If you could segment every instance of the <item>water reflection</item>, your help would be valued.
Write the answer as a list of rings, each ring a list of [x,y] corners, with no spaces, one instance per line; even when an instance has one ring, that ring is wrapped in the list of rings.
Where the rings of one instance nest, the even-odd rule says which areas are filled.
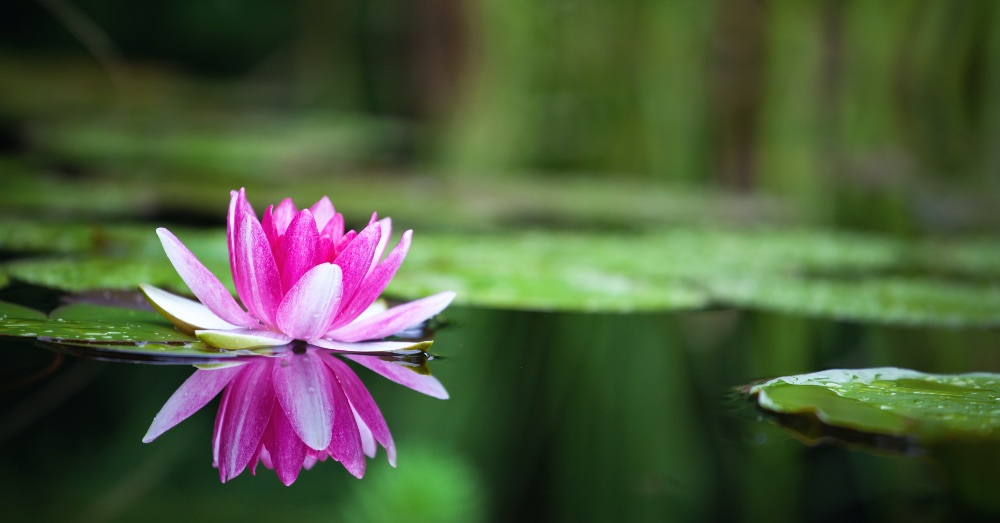
[[[375,458],[378,444],[384,448],[390,464],[396,466],[395,445],[382,413],[364,385],[342,358],[351,360],[393,381],[433,397],[445,399],[448,395],[441,383],[426,370],[427,354],[414,351],[397,355],[342,354],[303,344],[287,346],[270,357],[253,357],[239,361],[202,366],[178,388],[156,416],[143,441],[149,443],[200,409],[222,392],[212,437],[213,464],[219,471],[221,481],[226,482],[249,468],[254,475],[259,463],[274,471],[285,486],[293,483],[301,471],[329,458],[339,462],[356,478],[365,474],[366,458]]]

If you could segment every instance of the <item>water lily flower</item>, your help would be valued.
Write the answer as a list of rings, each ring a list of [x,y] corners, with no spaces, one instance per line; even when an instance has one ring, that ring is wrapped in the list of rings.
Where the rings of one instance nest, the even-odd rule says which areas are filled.
[[[222,482],[232,479],[248,468],[255,474],[258,462],[274,470],[285,486],[293,483],[301,470],[329,457],[341,463],[353,475],[361,479],[366,469],[366,457],[375,458],[378,443],[385,449],[391,466],[396,464],[395,445],[382,414],[364,385],[340,357],[348,358],[392,380],[434,397],[445,399],[448,395],[438,380],[428,375],[422,375],[395,363],[370,355],[337,354],[328,350],[307,347],[304,351],[287,352],[278,357],[255,357],[233,366],[197,370],[169,399],[155,418],[143,440],[148,443],[200,409],[222,391],[222,397],[216,418],[213,439],[213,465],[218,468]]]
[[[376,301],[400,266],[411,244],[412,230],[405,231],[397,245],[382,259],[391,234],[391,219],[374,216],[362,232],[344,231],[344,220],[325,196],[308,209],[298,210],[290,198],[268,208],[259,221],[243,190],[232,191],[227,222],[227,236],[231,273],[243,309],[214,274],[209,271],[176,236],[164,228],[156,229],[164,249],[177,272],[201,303],[146,285],[139,286],[154,308],[181,330],[196,335],[202,342],[221,349],[250,349],[284,345],[298,339],[323,348],[348,352],[390,351],[408,347],[409,342],[377,341],[418,324],[444,309],[454,297],[454,292],[444,292],[387,309]]]
[[[409,248],[413,231],[404,232],[398,244],[382,259],[391,234],[391,220],[374,216],[362,232],[344,231],[344,220],[325,196],[308,209],[298,210],[290,199],[269,207],[259,221],[242,190],[232,192],[226,228],[231,272],[242,306],[177,237],[163,227],[157,231],[167,256],[198,302],[146,285],[139,286],[154,308],[180,329],[193,334],[205,343],[226,351],[291,345],[291,350],[198,370],[173,394],[155,418],[143,441],[148,443],[194,413],[222,392],[213,438],[213,458],[223,483],[260,463],[274,469],[283,483],[292,484],[301,470],[329,457],[342,463],[354,476],[361,477],[365,470],[365,456],[374,457],[377,443],[385,448],[390,464],[395,465],[395,446],[384,419],[366,388],[340,357],[350,359],[394,381],[439,399],[449,397],[437,380],[380,357],[358,353],[384,352],[410,347],[415,343],[383,339],[419,324],[444,309],[455,295],[445,292],[387,309],[377,300],[401,264]]]

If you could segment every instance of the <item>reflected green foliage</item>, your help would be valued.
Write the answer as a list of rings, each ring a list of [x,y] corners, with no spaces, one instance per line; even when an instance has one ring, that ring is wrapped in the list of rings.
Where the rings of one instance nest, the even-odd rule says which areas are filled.
[[[811,414],[828,425],[869,433],[916,438],[925,444],[955,438],[979,438],[1000,436],[1000,419],[996,415],[1000,392],[1000,374],[981,373],[949,375],[928,374],[905,369],[887,367],[855,370],[839,369],[773,379],[750,389],[750,394],[755,395],[760,406],[769,411],[786,414]]]
[[[340,510],[344,521],[377,523],[386,521],[475,523],[487,520],[486,499],[481,482],[470,465],[458,455],[431,447],[407,446],[397,469],[390,472],[373,475],[362,484],[353,485],[353,494]]]

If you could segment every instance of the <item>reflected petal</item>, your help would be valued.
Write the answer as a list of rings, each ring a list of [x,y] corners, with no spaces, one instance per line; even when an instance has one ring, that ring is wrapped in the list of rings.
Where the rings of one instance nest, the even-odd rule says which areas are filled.
[[[317,358],[313,351],[308,351],[304,354],[295,354],[279,359],[274,363],[273,380],[276,396],[281,407],[298,437],[308,446],[316,450],[322,450],[330,445],[334,421],[334,398],[332,390],[335,386],[328,371]]]
[[[331,457],[338,461],[353,475],[358,478],[363,477],[366,467],[366,461],[360,434],[349,403],[345,393],[339,385],[335,384],[332,388],[334,394],[335,416],[332,441],[327,451]]]
[[[417,391],[439,399],[448,399],[449,395],[440,382],[434,376],[419,374],[405,366],[384,360],[377,356],[368,356],[348,354],[342,354],[343,357],[352,360],[385,377],[395,382]]]
[[[198,370],[183,383],[166,402],[154,419],[142,441],[147,444],[200,409],[223,390],[230,381],[242,371],[242,365],[211,370]]]
[[[289,486],[295,481],[303,465],[307,452],[307,447],[299,438],[278,402],[275,402],[267,432],[264,438],[267,455],[262,455],[262,459],[266,457],[265,466],[273,469],[284,485]]]
[[[219,465],[220,475],[223,482],[236,477],[244,470],[257,453],[258,447],[268,423],[275,399],[271,378],[271,360],[263,360],[244,367],[244,371],[232,381],[226,392],[227,396],[227,404],[222,423],[220,439]]]
[[[331,353],[322,359],[330,367],[349,401],[351,406],[371,432],[372,436],[385,448],[390,465],[395,466],[396,462],[396,452],[393,440],[385,421],[376,403],[361,381],[348,366]]]

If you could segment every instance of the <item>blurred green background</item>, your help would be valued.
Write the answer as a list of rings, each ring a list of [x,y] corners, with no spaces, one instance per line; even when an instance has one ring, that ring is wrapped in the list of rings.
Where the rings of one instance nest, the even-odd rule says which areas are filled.
[[[30,271],[56,273],[33,256],[42,253],[136,256],[115,235],[114,226],[173,227],[221,227],[229,189],[245,186],[258,210],[289,195],[303,205],[327,193],[352,226],[363,225],[372,211],[392,216],[398,228],[417,228],[409,275],[402,269],[402,295],[445,290],[404,284],[441,265],[419,236],[489,273],[510,266],[493,238],[521,230],[538,231],[532,252],[558,233],[620,235],[625,243],[599,244],[625,259],[632,235],[676,233],[682,253],[644,242],[644,270],[714,288],[724,303],[680,293],[683,313],[606,314],[585,314],[557,299],[539,306],[516,292],[452,308],[434,349],[447,357],[432,367],[453,396],[447,403],[428,399],[360,371],[384,411],[400,450],[399,469],[390,470],[381,453],[360,482],[332,463],[320,464],[287,490],[268,472],[220,486],[210,465],[211,415],[204,411],[149,446],[139,443],[148,421],[190,370],[60,359],[27,344],[7,344],[14,362],[0,373],[0,500],[15,520],[130,521],[297,519],[303,521],[712,520],[775,521],[829,520],[930,521],[996,514],[995,447],[958,444],[915,459],[806,445],[738,410],[727,398],[730,388],[751,380],[836,366],[896,365],[941,372],[1000,371],[997,309],[1000,269],[1000,4],[992,1],[863,0],[642,0],[204,1],[16,0],[4,3],[0,24],[0,246],[4,299],[46,308],[23,282],[71,289]],[[756,266],[848,283],[881,277],[926,278],[964,287],[956,303],[930,291],[930,326],[906,326],[913,293],[859,304],[858,295],[811,288],[767,311],[732,309],[788,282],[756,278]],[[971,299],[976,328],[941,329]],[[68,223],[112,226],[74,232],[83,246],[57,243]],[[739,300],[718,276],[746,276],[754,283]],[[433,234],[454,234],[489,259],[461,258],[461,244]],[[591,264],[584,235],[571,255]],[[142,257],[163,261],[159,251],[141,248]],[[95,272],[127,272],[122,264]]]

